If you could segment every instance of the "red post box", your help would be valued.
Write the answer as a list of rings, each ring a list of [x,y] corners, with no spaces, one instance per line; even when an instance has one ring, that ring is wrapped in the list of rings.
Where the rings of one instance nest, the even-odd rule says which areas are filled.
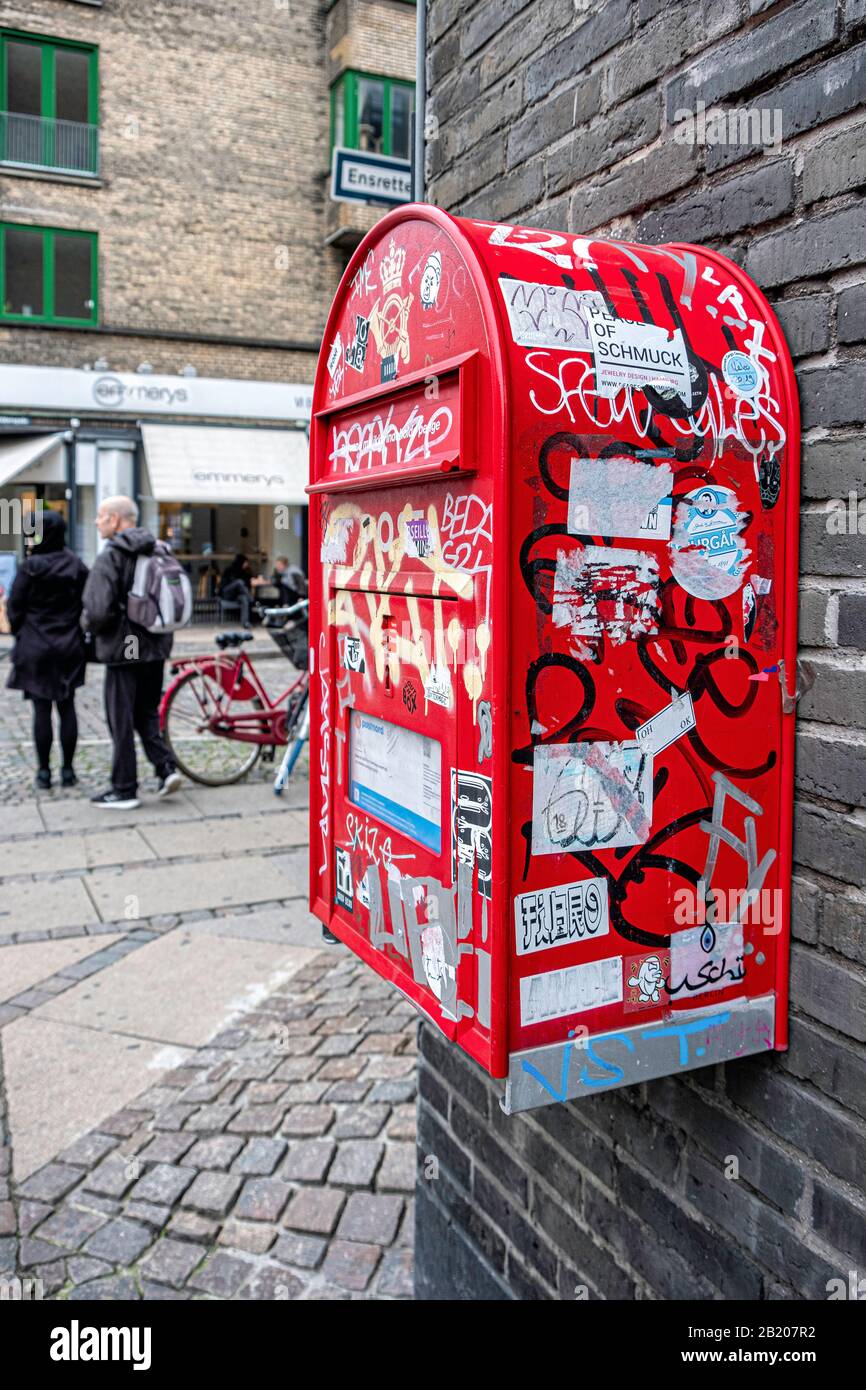
[[[778,324],[763,296],[733,262],[692,245],[645,246],[457,218],[414,204],[385,215],[355,251],[329,316],[314,392],[310,480],[311,680],[311,908],[326,926],[492,1075],[505,1079],[504,1109],[520,1110],[786,1045],[794,708],[799,418],[791,361]]]

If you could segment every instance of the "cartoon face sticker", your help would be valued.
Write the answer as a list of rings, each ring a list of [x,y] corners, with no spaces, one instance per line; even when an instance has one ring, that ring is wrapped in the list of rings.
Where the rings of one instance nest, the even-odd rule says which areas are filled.
[[[429,254],[422,273],[419,291],[422,310],[427,310],[435,307],[438,297],[442,271],[441,255],[438,251],[434,251]]]
[[[628,981],[629,986],[638,988],[640,1003],[658,1002],[660,998],[660,991],[664,984],[664,978],[658,957],[650,956],[642,961],[635,975],[631,976]]]

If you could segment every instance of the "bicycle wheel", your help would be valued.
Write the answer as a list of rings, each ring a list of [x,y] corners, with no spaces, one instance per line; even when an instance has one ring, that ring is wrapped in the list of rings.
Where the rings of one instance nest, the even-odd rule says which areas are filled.
[[[181,772],[198,783],[213,786],[228,785],[242,780],[251,770],[261,754],[261,745],[237,740],[215,732],[209,725],[214,714],[243,714],[262,709],[262,702],[256,695],[246,700],[229,699],[218,680],[205,671],[194,669],[184,675],[172,691],[167,702],[164,735]]]

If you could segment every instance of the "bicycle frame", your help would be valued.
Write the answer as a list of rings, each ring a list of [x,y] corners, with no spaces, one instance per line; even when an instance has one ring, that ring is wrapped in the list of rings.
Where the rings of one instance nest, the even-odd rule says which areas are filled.
[[[203,723],[208,725],[214,734],[233,740],[268,746],[282,746],[286,744],[286,704],[293,694],[307,687],[309,676],[304,670],[273,700],[269,698],[251,658],[242,648],[235,657],[208,655],[177,659],[172,665],[173,680],[167,688],[160,706],[160,726],[164,729],[170,696],[191,670],[195,670],[219,687],[219,694],[212,692],[214,707],[210,711],[195,691],[201,707]],[[257,698],[261,705],[260,709],[231,713],[233,700]]]

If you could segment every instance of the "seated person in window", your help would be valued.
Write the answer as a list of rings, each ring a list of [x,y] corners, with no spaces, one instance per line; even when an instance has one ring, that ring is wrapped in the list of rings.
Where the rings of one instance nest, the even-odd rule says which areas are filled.
[[[228,603],[237,603],[240,607],[242,625],[249,626],[250,614],[252,599],[252,585],[256,582],[249,559],[245,555],[238,553],[225,569],[221,579],[219,593],[220,599]]]
[[[273,606],[291,606],[307,596],[307,580],[302,570],[297,566],[290,564],[287,557],[280,556],[275,559],[273,571],[269,581],[261,577],[251,581],[254,588],[269,583],[278,589],[280,596]]]

